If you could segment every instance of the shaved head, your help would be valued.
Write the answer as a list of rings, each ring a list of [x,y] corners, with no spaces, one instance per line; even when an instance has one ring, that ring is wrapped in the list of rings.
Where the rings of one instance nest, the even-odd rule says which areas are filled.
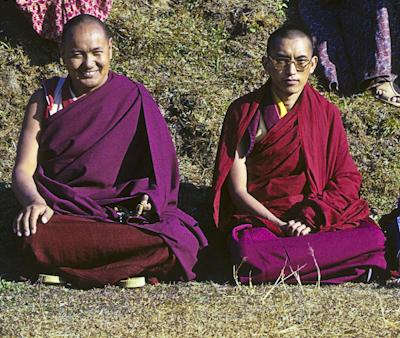
[[[64,45],[66,41],[70,36],[71,32],[78,26],[82,24],[94,24],[98,25],[101,30],[103,31],[104,35],[107,40],[111,38],[111,35],[108,30],[106,26],[101,20],[94,16],[87,14],[82,14],[77,16],[76,16],[71,19],[64,25],[62,34],[61,43]]]
[[[107,81],[110,68],[110,63],[112,56],[112,40],[109,35],[105,26],[98,18],[90,15],[84,14],[75,17],[66,23],[64,27],[60,51],[71,81],[71,88],[77,96],[83,95],[100,87]]]
[[[294,39],[303,38],[309,41],[309,44],[312,55],[314,51],[312,38],[311,35],[306,28],[293,25],[285,25],[280,28],[274,31],[270,36],[267,43],[267,54],[270,55],[272,51],[279,41],[283,39]]]

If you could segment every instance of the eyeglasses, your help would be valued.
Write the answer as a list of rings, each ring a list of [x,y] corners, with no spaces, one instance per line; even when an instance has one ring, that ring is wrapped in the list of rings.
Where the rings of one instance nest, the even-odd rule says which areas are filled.
[[[306,59],[298,59],[300,60],[278,57],[280,58],[274,58],[269,55],[268,56],[268,57],[275,69],[281,71],[285,69],[287,67],[292,63],[294,64],[297,71],[299,72],[303,72],[310,64],[312,60]]]

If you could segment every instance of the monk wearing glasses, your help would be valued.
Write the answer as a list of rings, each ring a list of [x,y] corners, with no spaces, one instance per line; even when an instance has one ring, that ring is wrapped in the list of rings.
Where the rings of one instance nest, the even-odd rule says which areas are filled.
[[[309,34],[304,29],[292,26],[283,26],[269,36],[266,54],[261,61],[270,79],[261,88],[238,99],[231,104],[226,115],[222,130],[214,175],[213,190],[214,196],[213,205],[214,219],[218,228],[227,235],[232,262],[237,268],[238,277],[242,283],[272,282],[282,277],[289,283],[312,283],[319,282],[335,284],[350,281],[368,281],[375,277],[382,276],[386,266],[384,255],[384,234],[369,216],[369,206],[359,195],[361,176],[350,154],[346,135],[338,108],[327,100],[306,82],[316,68],[318,59],[313,53],[313,44]]]

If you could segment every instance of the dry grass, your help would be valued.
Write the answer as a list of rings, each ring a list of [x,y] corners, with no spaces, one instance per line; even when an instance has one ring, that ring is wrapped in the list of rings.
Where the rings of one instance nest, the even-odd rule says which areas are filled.
[[[2,314],[0,318],[0,335],[5,336],[35,336],[48,337],[61,336],[76,337],[80,336],[151,337],[201,337],[205,336],[244,337],[257,336],[284,337],[397,337],[400,333],[398,300],[400,293],[398,289],[384,289],[377,286],[360,284],[326,287],[305,286],[301,287],[283,285],[277,286],[237,287],[208,283],[197,283],[151,286],[135,290],[127,290],[111,287],[87,291],[83,291],[54,287],[19,285],[3,282],[0,288],[0,306]],[[264,297],[272,288],[274,289],[268,296]]]
[[[281,281],[275,285],[249,287],[201,283],[149,286],[139,290],[124,290],[110,287],[86,291],[0,281],[0,336],[7,336],[209,336],[370,337],[394,337],[400,335],[399,289],[374,285],[350,284],[333,287],[303,286],[287,286]],[[176,143],[184,185],[180,199],[185,210],[198,218],[205,227],[210,224],[209,195],[208,191],[221,121],[228,105],[235,98],[264,82],[260,60],[265,48],[267,34],[284,21],[288,12],[291,20],[296,20],[293,2],[287,12],[287,1],[257,0],[189,0],[145,0],[127,1],[115,0],[109,23],[114,36],[115,54],[113,65],[114,69],[144,83],[160,103]],[[28,24],[17,16],[12,2],[4,1],[0,13],[0,185],[0,253],[7,251],[6,229],[16,211],[17,206],[8,185],[15,154],[17,138],[25,104],[42,79],[62,72],[56,46],[35,37]],[[390,211],[400,190],[400,110],[376,101],[367,93],[346,97],[324,93],[341,108],[353,155],[364,177],[363,194],[375,209],[377,217]],[[223,259],[216,258],[209,264],[220,270]],[[312,82],[323,91],[316,78]]]

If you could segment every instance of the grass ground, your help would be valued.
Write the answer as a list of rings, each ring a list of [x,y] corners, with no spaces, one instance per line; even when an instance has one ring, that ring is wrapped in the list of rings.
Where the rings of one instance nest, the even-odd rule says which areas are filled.
[[[400,311],[398,306],[399,290],[359,284],[330,287],[304,287],[283,285],[279,286],[235,287],[209,283],[196,283],[150,286],[137,290],[125,290],[112,287],[87,291],[73,290],[64,288],[22,285],[2,282],[0,292],[0,335],[18,337],[36,336],[45,337],[78,337],[82,336],[117,337],[248,337],[252,336],[277,337],[397,337],[400,333],[399,323]]]
[[[279,336],[302,337],[374,337],[399,336],[400,330],[399,289],[374,285],[348,284],[338,287],[298,286],[259,286],[249,287],[203,283],[147,286],[143,289],[129,291],[111,287],[86,291],[9,282],[0,279],[0,336]],[[287,19],[296,20],[295,4],[287,1],[256,0],[124,1],[116,0],[108,22],[114,36],[115,55],[113,69],[144,83],[154,95],[162,108],[176,143],[184,185],[183,196],[190,196],[190,203],[182,206],[205,223],[209,222],[208,192],[221,122],[227,107],[234,98],[260,85],[264,80],[260,59],[264,51],[268,34]],[[57,46],[37,38],[9,1],[0,3],[0,198],[0,252],[6,250],[8,241],[5,231],[17,207],[9,188],[11,170],[14,159],[19,128],[23,115],[23,108],[32,92],[39,86],[40,80],[65,71],[59,64]],[[367,93],[344,97],[325,92],[316,78],[311,81],[331,100],[341,108],[353,155],[364,177],[362,194],[370,203],[377,218],[392,210],[400,188],[400,110],[376,101]]]

